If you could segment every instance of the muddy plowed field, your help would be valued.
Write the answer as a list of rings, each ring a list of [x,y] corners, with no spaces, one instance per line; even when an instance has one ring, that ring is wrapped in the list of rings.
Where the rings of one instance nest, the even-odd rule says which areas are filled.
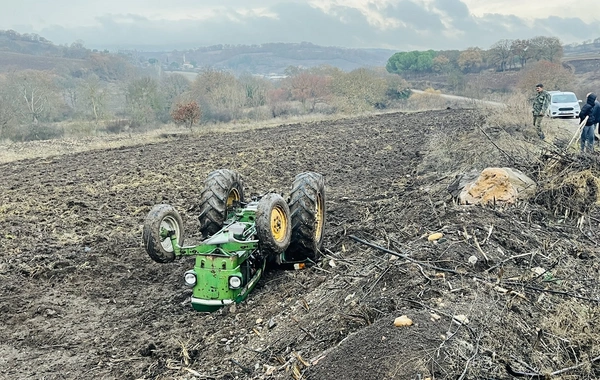
[[[0,379],[469,379],[554,378],[600,378],[598,304],[598,221],[595,209],[560,214],[545,199],[514,205],[473,206],[456,204],[446,189],[457,174],[473,169],[522,163],[541,162],[527,174],[533,175],[544,163],[515,147],[514,141],[529,141],[534,134],[525,127],[506,130],[489,126],[477,110],[448,110],[417,113],[395,113],[341,120],[293,124],[236,133],[216,133],[166,138],[160,143],[17,161],[0,165]],[[141,243],[143,220],[154,204],[169,203],[183,215],[188,244],[199,240],[197,203],[206,174],[220,168],[232,169],[243,175],[247,195],[276,190],[286,195],[296,174],[307,171],[321,172],[326,178],[326,224],[322,259],[316,267],[300,271],[271,269],[246,301],[210,314],[194,312],[189,302],[190,290],[183,284],[183,273],[193,267],[193,257],[162,265],[150,260]],[[405,314],[414,324],[395,328],[394,319]],[[427,236],[440,231],[445,237],[432,243]]]

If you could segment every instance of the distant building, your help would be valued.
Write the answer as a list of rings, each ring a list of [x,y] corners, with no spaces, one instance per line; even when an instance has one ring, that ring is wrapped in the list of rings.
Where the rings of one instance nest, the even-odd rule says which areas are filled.
[[[263,76],[267,79],[274,80],[279,80],[287,78],[287,75],[283,74],[269,73],[271,74],[269,74]]]
[[[186,57],[184,52],[183,57],[183,64],[181,66],[182,69],[186,70],[190,70],[194,68],[194,65],[186,61]]]

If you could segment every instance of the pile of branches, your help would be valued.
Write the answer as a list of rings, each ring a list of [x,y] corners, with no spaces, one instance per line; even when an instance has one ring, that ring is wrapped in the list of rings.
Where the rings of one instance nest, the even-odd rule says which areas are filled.
[[[556,215],[564,215],[565,217],[582,215],[588,213],[596,203],[600,203],[600,156],[593,154],[580,154],[566,153],[557,149],[545,152],[541,155],[537,170],[537,176],[538,190],[534,201],[552,211]]]

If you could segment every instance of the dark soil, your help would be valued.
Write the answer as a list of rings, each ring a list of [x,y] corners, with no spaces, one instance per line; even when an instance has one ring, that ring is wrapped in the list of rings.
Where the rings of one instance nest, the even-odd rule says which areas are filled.
[[[476,110],[445,110],[420,113],[396,113],[334,121],[293,124],[251,131],[166,138],[162,143],[18,161],[0,165],[0,377],[8,379],[433,379],[509,379],[522,372],[530,379],[553,373],[552,378],[586,379],[599,378],[598,225],[600,218],[594,205],[570,213],[545,199],[509,206],[468,206],[456,204],[446,188],[464,170],[514,165],[536,179],[545,159],[518,154],[514,144],[529,139],[531,131],[491,128]],[[210,314],[194,312],[189,302],[190,291],[183,285],[183,273],[193,266],[193,257],[162,265],[150,260],[141,244],[143,220],[154,204],[170,203],[182,214],[189,242],[200,239],[197,203],[206,174],[220,168],[232,169],[243,175],[247,194],[278,190],[286,195],[296,174],[306,171],[322,172],[326,179],[326,232],[322,259],[316,267],[301,271],[270,270],[245,302]],[[394,318],[405,314],[415,322],[408,327],[394,327]],[[432,232],[443,232],[445,237],[434,243],[426,238]],[[488,141],[494,138],[502,152]]]

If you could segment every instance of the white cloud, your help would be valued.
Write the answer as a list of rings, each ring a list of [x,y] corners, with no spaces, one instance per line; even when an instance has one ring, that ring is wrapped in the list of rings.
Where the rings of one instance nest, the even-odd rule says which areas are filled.
[[[474,15],[481,16],[489,14],[514,15],[523,19],[535,19],[546,18],[551,16],[579,18],[586,22],[600,22],[600,3],[596,0],[581,0],[577,1],[559,0],[530,1],[520,0],[463,0]]]
[[[522,0],[404,0],[204,0],[124,0],[105,0],[101,2],[87,2],[71,0],[55,0],[51,2],[30,0],[13,1],[0,0],[0,29],[14,29],[20,33],[36,33],[58,44],[83,40],[86,46],[94,48],[142,47],[147,46],[177,49],[217,44],[258,44],[270,42],[310,42],[321,45],[332,45],[350,47],[392,47],[399,50],[420,49],[464,49],[475,45],[485,49],[500,39],[529,38],[538,35],[557,36],[565,43],[578,42],[599,37],[595,21],[587,21],[593,12],[584,11],[587,6],[593,9],[591,0],[582,0],[577,3],[564,5],[565,1],[526,2]]]

